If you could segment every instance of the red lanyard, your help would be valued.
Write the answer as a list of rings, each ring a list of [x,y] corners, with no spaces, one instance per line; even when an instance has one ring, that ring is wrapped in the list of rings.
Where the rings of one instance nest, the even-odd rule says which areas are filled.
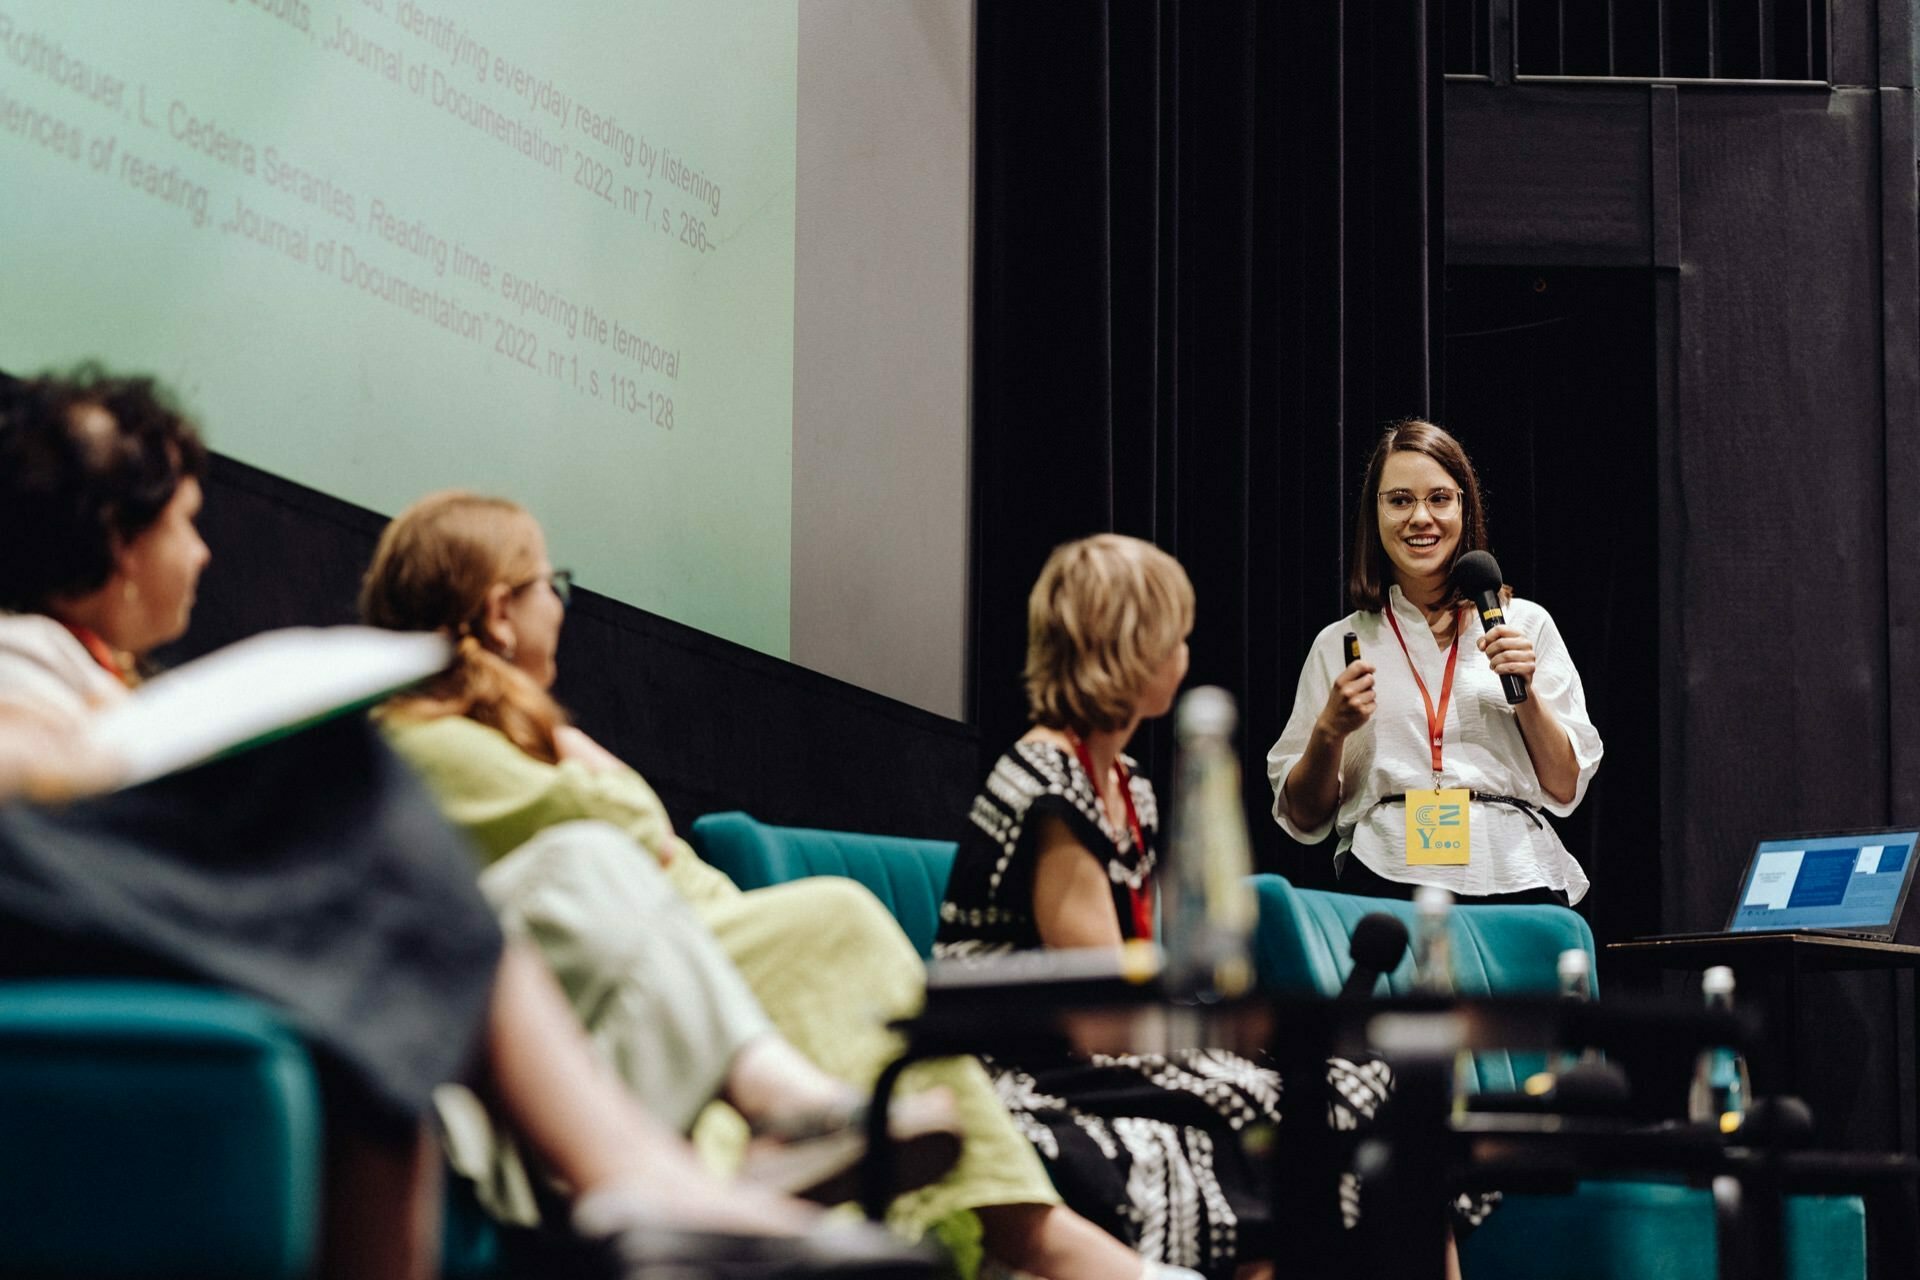
[[[61,623],[86,649],[92,659],[123,685],[128,683],[126,674],[119,664],[110,648],[100,636],[91,629],[67,623]]]
[[[1412,657],[1394,614],[1393,606],[1389,601],[1384,611],[1408,662],[1411,673],[1422,696],[1426,711],[1433,771],[1437,779],[1442,770],[1443,736],[1446,716],[1449,706],[1459,651],[1459,635],[1464,624],[1465,606],[1457,610],[1453,642],[1450,647],[1437,712],[1435,705]]]
[[[1135,939],[1151,940],[1153,933],[1153,915],[1151,886],[1144,878],[1139,888],[1129,888]],[[1115,765],[1128,826],[1138,858],[1145,859],[1146,847],[1143,832],[1131,794],[1129,776],[1123,764],[1116,760]],[[1075,753],[1093,789],[1095,801],[1104,808],[1090,751],[1077,734],[1068,734]]]

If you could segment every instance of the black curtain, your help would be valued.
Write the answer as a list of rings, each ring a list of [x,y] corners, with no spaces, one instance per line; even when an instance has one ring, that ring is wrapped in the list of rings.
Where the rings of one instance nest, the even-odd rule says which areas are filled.
[[[1605,762],[1576,813],[1552,823],[1593,880],[1582,910],[1602,943],[1661,930],[1660,661],[1657,613],[1660,566],[1655,378],[1654,279],[1644,268],[1453,267],[1447,275],[1447,416],[1477,460],[1493,543],[1506,579],[1520,594],[1549,608],[1581,674],[1589,712],[1605,743]]]
[[[1329,851],[1293,847],[1271,822],[1263,756],[1289,713],[1298,669],[1313,634],[1344,612],[1349,508],[1365,453],[1385,421],[1428,412],[1435,400],[1440,267],[1439,29],[1424,0],[1352,0],[1346,3],[980,0],[978,15],[971,714],[990,758],[1024,729],[1025,595],[1049,548],[1106,528],[1151,539],[1183,560],[1200,596],[1191,683],[1220,683],[1240,699],[1248,810],[1261,863],[1307,884],[1331,883]],[[1170,779],[1170,726],[1146,729],[1134,749],[1155,779]]]

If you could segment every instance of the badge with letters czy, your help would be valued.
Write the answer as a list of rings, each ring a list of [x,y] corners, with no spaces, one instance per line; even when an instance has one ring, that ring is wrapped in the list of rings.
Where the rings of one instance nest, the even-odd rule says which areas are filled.
[[[1408,865],[1468,865],[1470,851],[1469,823],[1470,817],[1470,791],[1464,787],[1433,790],[1410,790],[1405,794],[1406,860]]]

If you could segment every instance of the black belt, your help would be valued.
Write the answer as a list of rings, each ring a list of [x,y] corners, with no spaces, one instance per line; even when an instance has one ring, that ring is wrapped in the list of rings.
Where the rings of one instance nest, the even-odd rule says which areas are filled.
[[[1544,830],[1545,826],[1540,817],[1540,810],[1538,806],[1519,797],[1470,791],[1469,800],[1508,806],[1523,812],[1536,827]],[[1405,793],[1394,793],[1380,797],[1372,807],[1405,801]]]

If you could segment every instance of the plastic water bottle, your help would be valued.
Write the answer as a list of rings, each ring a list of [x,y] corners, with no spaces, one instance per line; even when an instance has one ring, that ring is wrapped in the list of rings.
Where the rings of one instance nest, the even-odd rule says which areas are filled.
[[[1556,966],[1559,993],[1563,1000],[1586,1004],[1591,998],[1591,958],[1585,948],[1568,948],[1560,953]],[[1590,1047],[1577,1052],[1571,1049],[1563,1050],[1557,1057],[1554,1068],[1555,1072],[1563,1072],[1579,1064],[1599,1061],[1599,1054]]]
[[[1414,893],[1415,924],[1413,937],[1416,993],[1433,996],[1451,996],[1455,994],[1449,921],[1454,903],[1452,892],[1435,886],[1420,886]],[[1463,1047],[1454,1054],[1451,1083],[1454,1115],[1465,1115],[1478,1079],[1472,1052]]]
[[[1590,957],[1583,948],[1568,948],[1560,953],[1556,966],[1559,992],[1563,998],[1583,1003],[1590,999]]]
[[[1689,1095],[1689,1118],[1693,1123],[1711,1125],[1726,1133],[1732,1133],[1740,1126],[1751,1095],[1751,1083],[1745,1059],[1735,1050],[1726,1046],[1714,1046],[1703,1050],[1698,1057]],[[1724,965],[1706,969],[1702,984],[1706,1008],[1732,1011],[1735,982],[1733,971]]]
[[[1237,717],[1234,701],[1225,690],[1210,686],[1192,689],[1181,698],[1176,718],[1178,748],[1172,834],[1166,871],[1161,878],[1167,982],[1174,993],[1212,1000],[1235,997],[1252,987],[1251,939],[1258,911],[1248,879],[1252,870],[1249,840],[1242,800],[1239,765],[1230,743]]]
[[[1421,993],[1435,995],[1451,995],[1454,990],[1452,971],[1449,921],[1454,896],[1444,888],[1423,885],[1414,893],[1415,921],[1414,952],[1416,989]]]

